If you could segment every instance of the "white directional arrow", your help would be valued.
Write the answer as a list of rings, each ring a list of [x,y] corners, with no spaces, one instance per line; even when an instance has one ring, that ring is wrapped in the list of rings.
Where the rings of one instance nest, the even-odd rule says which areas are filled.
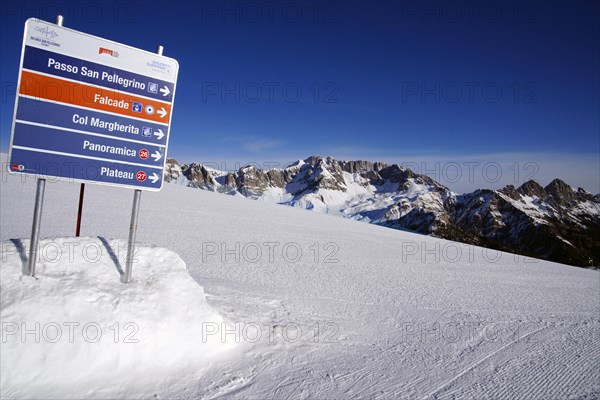
[[[150,177],[149,179],[151,180],[153,184],[157,182],[159,180],[159,176],[155,173],[153,173]]]
[[[161,140],[165,135],[161,129],[158,129],[158,130],[154,132],[154,136],[156,136],[158,140]]]
[[[158,150],[156,150],[151,156],[154,160],[155,161],[159,161],[162,157],[162,156]]]
[[[167,114],[167,111],[163,108],[165,107],[161,107],[161,109],[156,111],[160,116],[160,118],[164,118]]]
[[[170,93],[169,87],[165,86],[159,90],[161,91],[159,92],[163,93],[163,97],[165,97],[169,95]]]

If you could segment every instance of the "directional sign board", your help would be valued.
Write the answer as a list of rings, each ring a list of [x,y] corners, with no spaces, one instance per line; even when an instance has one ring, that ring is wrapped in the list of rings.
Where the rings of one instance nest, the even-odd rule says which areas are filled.
[[[70,180],[113,185],[150,190],[160,190],[162,186],[178,70],[178,64],[176,60],[89,35],[36,19],[26,21],[9,155],[9,168],[11,172],[63,178]]]

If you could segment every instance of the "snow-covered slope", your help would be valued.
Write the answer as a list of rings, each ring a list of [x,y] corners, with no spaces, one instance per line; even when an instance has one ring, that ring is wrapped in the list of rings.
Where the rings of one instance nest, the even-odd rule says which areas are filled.
[[[0,274],[2,331],[0,388],[3,398],[103,398],[152,396],[155,392],[153,386],[172,374],[184,375],[190,370],[202,371],[207,363],[237,346],[235,341],[213,336],[201,340],[205,326],[225,324],[223,318],[207,304],[203,290],[189,275],[183,262],[176,254],[163,248],[143,247],[136,249],[134,260],[136,280],[124,286],[120,281],[126,252],[126,243],[98,238],[54,238],[40,242],[42,251],[35,277],[22,276],[23,260],[28,252],[28,241],[3,242]]]
[[[600,394],[600,271],[557,264],[336,217],[174,185],[168,185],[159,193],[143,193],[137,239],[143,244],[166,248],[178,253],[194,279],[204,288],[208,304],[236,329],[225,332],[223,327],[211,325],[210,337],[224,336],[239,342],[240,354],[208,362],[202,370],[166,372],[139,392],[141,397],[150,392],[170,398],[486,398],[503,399],[526,398],[597,398]],[[128,230],[133,191],[87,185],[81,235],[125,240]],[[29,236],[36,181],[8,175],[0,184],[2,250]],[[69,237],[74,233],[79,184],[48,183],[41,231],[44,238]],[[135,381],[130,384],[112,397],[134,398]],[[57,386],[46,393],[52,397],[69,377],[56,370]],[[147,265],[134,268],[134,277],[141,278]],[[21,348],[25,357],[35,346]],[[41,270],[51,275],[51,264]]]
[[[600,196],[595,196],[580,188],[576,191],[557,178],[544,188],[534,181],[525,182],[519,189],[509,185],[500,190],[479,190],[459,196],[429,177],[398,166],[364,161],[341,161],[328,157],[313,156],[282,169],[278,168],[262,170],[253,166],[246,166],[234,172],[217,171],[198,164],[185,164],[181,166],[174,160],[169,160],[166,170],[166,180],[198,188],[284,204],[401,229],[406,229],[447,239],[499,249],[578,266],[585,266],[600,260]]]

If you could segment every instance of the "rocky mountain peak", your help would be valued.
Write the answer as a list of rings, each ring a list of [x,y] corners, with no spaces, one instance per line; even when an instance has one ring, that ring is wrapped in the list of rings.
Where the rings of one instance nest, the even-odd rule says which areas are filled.
[[[326,157],[315,155],[305,158],[304,162],[314,167],[318,166],[336,164],[337,162],[336,160],[331,157]]]
[[[517,190],[514,186],[510,184],[499,190],[499,192],[513,199],[513,200],[517,200],[521,197],[521,193],[527,190],[527,189],[522,190],[523,186],[522,186],[518,189]]]
[[[340,161],[341,169],[349,173],[364,173],[377,172],[386,167],[387,165],[384,163],[366,161],[362,160],[356,161]]]
[[[218,174],[211,173],[203,164],[192,163],[182,166],[182,173],[186,178],[192,182],[194,182],[194,186],[205,189],[214,187],[216,183],[213,176]]]
[[[534,180],[529,180],[521,185],[517,191],[524,195],[532,197],[535,196],[541,199],[545,199],[547,196],[546,190],[537,182]]]
[[[551,182],[545,188],[545,190],[549,196],[552,196],[552,202],[558,203],[562,205],[568,203],[572,203],[574,199],[574,193],[571,187],[563,181],[559,179],[555,179]]]
[[[415,175],[410,169],[406,170],[397,164],[393,164],[389,166],[382,168],[379,172],[380,176],[384,179],[396,183],[403,183],[410,179],[414,177]]]
[[[181,167],[175,159],[171,158],[167,158],[165,162],[165,166],[164,179],[167,182],[175,181],[181,177],[182,173]]]

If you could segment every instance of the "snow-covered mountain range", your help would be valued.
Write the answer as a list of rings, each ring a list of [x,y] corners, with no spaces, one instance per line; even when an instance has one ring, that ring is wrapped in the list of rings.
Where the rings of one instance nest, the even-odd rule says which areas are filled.
[[[439,237],[579,266],[597,265],[600,260],[600,194],[594,195],[581,188],[575,190],[558,178],[543,187],[533,179],[516,188],[511,184],[499,190],[480,189],[470,193],[459,195],[426,175],[417,174],[396,164],[390,165],[384,163],[364,161],[341,161],[328,157],[313,156],[285,168],[261,169],[249,165],[233,172],[215,170],[196,163],[180,164],[174,159],[167,160],[164,180],[202,189],[265,200],[391,227],[410,230]]]

